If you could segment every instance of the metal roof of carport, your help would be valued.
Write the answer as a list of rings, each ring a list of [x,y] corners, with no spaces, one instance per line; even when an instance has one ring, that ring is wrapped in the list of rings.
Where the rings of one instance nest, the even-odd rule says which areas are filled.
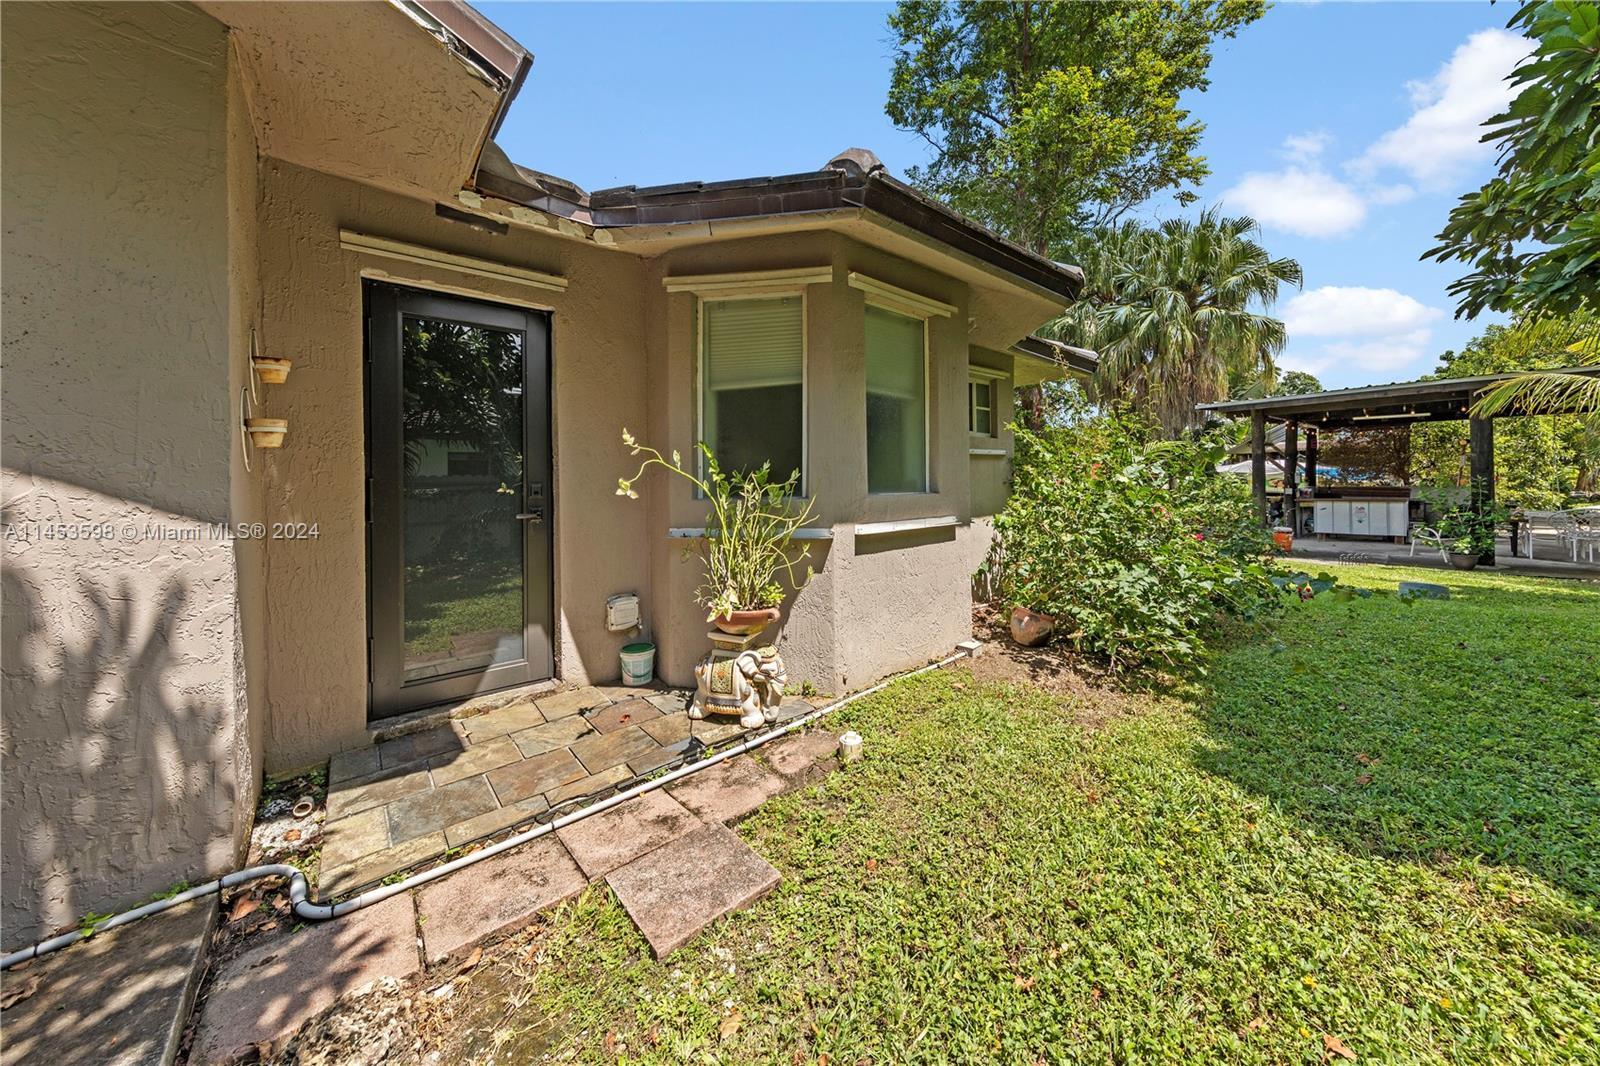
[[[1197,410],[1229,415],[1243,415],[1261,412],[1269,419],[1313,424],[1323,428],[1374,427],[1389,424],[1465,419],[1474,400],[1485,390],[1519,374],[1507,373],[1482,376],[1405,382],[1289,396],[1227,401],[1196,405]],[[1600,366],[1566,368],[1547,372],[1600,377]],[[1502,415],[1566,413],[1555,409],[1538,412],[1507,410]]]

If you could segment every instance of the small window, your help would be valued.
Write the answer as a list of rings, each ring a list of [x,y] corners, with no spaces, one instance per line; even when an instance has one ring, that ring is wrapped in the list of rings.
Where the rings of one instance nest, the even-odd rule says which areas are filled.
[[[753,470],[770,461],[772,477],[781,481],[802,467],[804,451],[804,340],[803,301],[798,295],[778,298],[709,301],[702,302],[702,438],[711,446],[722,468],[730,473]]]
[[[869,493],[898,493],[927,491],[927,454],[926,345],[924,321],[869,305],[866,309],[867,472]]]
[[[993,407],[994,385],[990,379],[975,379],[969,382],[969,431],[974,434],[986,436],[994,436],[994,420]]]

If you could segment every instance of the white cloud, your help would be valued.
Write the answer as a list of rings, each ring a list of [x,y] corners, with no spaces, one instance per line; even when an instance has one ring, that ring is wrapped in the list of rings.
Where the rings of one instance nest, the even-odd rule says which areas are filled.
[[[1314,131],[1287,137],[1283,142],[1282,151],[1285,156],[1296,162],[1308,162],[1319,158],[1332,142],[1332,135],[1326,131]]]
[[[1283,315],[1289,342],[1279,362],[1283,367],[1321,374],[1389,375],[1391,380],[1412,375],[1431,355],[1431,324],[1445,313],[1393,289],[1327,286],[1296,295],[1284,305]]]
[[[1492,157],[1493,148],[1481,143],[1482,122],[1507,108],[1516,91],[1504,80],[1530,49],[1527,39],[1503,30],[1491,29],[1472,34],[1430,79],[1406,83],[1414,111],[1404,124],[1384,134],[1363,155],[1349,164],[1352,173],[1368,178],[1386,166],[1403,170],[1418,182],[1437,184],[1450,181],[1474,162]]]
[[[1353,231],[1366,219],[1367,207],[1353,188],[1329,174],[1317,164],[1314,153],[1280,171],[1248,173],[1235,185],[1223,193],[1221,199],[1229,205],[1250,215],[1266,226],[1309,237],[1337,237]],[[1291,146],[1300,138],[1290,137],[1286,144],[1286,151],[1295,151]]]

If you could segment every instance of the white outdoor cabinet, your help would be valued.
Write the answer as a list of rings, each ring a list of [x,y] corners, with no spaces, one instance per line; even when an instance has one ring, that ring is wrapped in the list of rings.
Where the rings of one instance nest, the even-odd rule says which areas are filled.
[[[1367,499],[1316,501],[1314,512],[1314,530],[1317,534],[1343,536],[1404,537],[1408,532],[1408,505],[1405,500]]]

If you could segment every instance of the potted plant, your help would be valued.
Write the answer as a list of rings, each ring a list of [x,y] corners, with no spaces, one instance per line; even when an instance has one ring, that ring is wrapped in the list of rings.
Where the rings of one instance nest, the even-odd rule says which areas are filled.
[[[795,497],[800,475],[797,469],[784,481],[773,481],[768,463],[753,472],[731,475],[721,469],[711,449],[703,442],[697,445],[704,460],[704,478],[685,468],[676,450],[668,461],[659,451],[641,444],[624,428],[622,438],[632,455],[645,457],[633,478],[619,478],[617,494],[638,499],[634,484],[652,465],[661,467],[693,484],[710,505],[705,533],[699,543],[705,578],[697,591],[697,601],[708,610],[707,620],[726,633],[746,635],[760,632],[777,619],[785,593],[780,574],[798,591],[810,580],[813,572],[808,562],[803,579],[796,580],[797,565],[810,557],[807,544],[794,551],[793,536],[813,515],[813,501],[797,506]]]
[[[1460,570],[1470,570],[1476,567],[1481,557],[1493,555],[1496,546],[1495,533],[1497,527],[1506,517],[1505,508],[1493,503],[1477,510],[1468,505],[1459,504],[1441,509],[1436,528],[1451,565]]]

